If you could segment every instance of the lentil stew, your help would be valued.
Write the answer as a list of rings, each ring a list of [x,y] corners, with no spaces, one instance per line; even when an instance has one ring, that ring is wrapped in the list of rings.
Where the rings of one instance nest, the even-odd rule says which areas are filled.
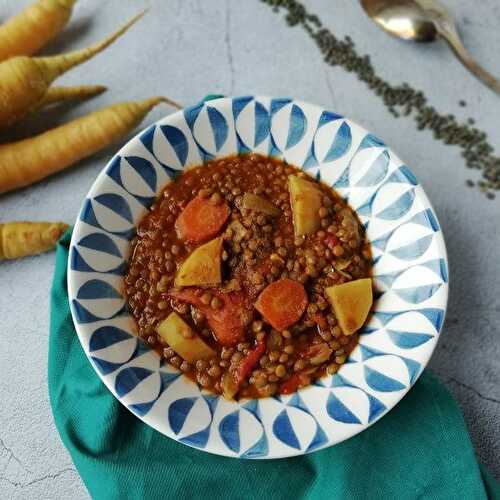
[[[188,170],[167,185],[138,226],[125,279],[125,288],[129,308],[137,323],[138,333],[175,367],[179,369],[205,389],[222,394],[227,398],[271,396],[276,393],[289,394],[327,373],[334,374],[358,342],[358,331],[365,322],[372,304],[372,286],[370,276],[371,254],[361,226],[353,211],[332,189],[295,167],[276,159],[252,154],[222,158]]]

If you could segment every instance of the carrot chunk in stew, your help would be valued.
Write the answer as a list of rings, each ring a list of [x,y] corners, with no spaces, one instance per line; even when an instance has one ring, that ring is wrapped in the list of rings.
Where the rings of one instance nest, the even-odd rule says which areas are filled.
[[[255,305],[256,308],[269,323],[276,329],[281,331],[297,322],[301,317],[304,312],[308,302],[307,296],[303,285],[288,278],[285,278],[272,283],[265,288],[259,296]]]
[[[205,241],[217,235],[229,216],[230,212],[229,208],[226,203],[222,202],[218,203],[212,199],[202,198],[201,196],[197,196],[188,203],[176,221],[175,226],[178,235],[180,239],[192,242],[200,242]]]

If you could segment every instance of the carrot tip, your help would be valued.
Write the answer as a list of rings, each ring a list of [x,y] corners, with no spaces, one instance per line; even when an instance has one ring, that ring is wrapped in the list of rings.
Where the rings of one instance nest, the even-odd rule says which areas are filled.
[[[113,33],[104,39],[91,46],[68,53],[52,56],[38,57],[33,59],[39,64],[44,74],[44,78],[48,84],[59,76],[76,66],[92,58],[104,50],[113,43],[132,27],[137,21],[145,15],[147,8],[133,16],[133,17]]]
[[[95,85],[94,87],[95,91],[95,95],[101,94],[102,93],[108,90],[108,87],[103,85]]]
[[[178,103],[177,102],[166,97],[162,97],[162,102],[164,102],[175,108],[180,109],[182,109],[183,106]]]
[[[128,21],[125,24],[122,28],[127,29],[140,19],[149,11],[149,7],[147,7],[134,16]]]
[[[162,102],[168,104],[173,107],[178,109],[182,109],[182,106],[178,103],[164,96],[157,96],[149,98],[148,98],[143,101],[143,103],[146,107],[151,108]]]

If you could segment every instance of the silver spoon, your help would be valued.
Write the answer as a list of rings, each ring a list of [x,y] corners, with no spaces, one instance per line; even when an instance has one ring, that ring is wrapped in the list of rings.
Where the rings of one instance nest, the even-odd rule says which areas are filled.
[[[361,0],[361,4],[368,15],[372,19],[386,31],[399,38],[420,42],[432,42],[440,35],[447,43],[465,67],[489,87],[500,94],[500,81],[480,66],[473,58],[461,42],[456,26],[448,12],[435,0]]]

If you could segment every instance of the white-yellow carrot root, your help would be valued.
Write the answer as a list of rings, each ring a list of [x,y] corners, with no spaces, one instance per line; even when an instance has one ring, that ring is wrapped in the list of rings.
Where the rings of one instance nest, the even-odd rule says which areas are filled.
[[[9,59],[0,63],[0,128],[9,126],[20,119],[31,110],[36,107],[46,94],[52,82],[58,77],[73,67],[86,61],[102,51],[129,29],[145,13],[143,12],[135,16],[120,29],[99,43],[83,49],[60,55],[43,57],[36,57],[20,56]]]
[[[83,85],[79,86],[75,86],[69,87],[57,86],[49,88],[47,92],[42,100],[35,109],[36,110],[42,107],[57,103],[68,101],[83,100],[91,98],[100,94],[107,90],[107,87],[100,85]]]
[[[42,70],[44,76],[52,81],[59,76],[76,66],[90,59],[101,52],[115,41],[122,35],[144,15],[146,11],[143,11],[133,17],[125,24],[112,34],[101,41],[91,46],[64,54],[52,56],[34,58]]]
[[[37,254],[48,251],[55,247],[58,240],[68,227],[67,224],[60,222],[9,222],[5,223],[0,223],[0,260],[7,259],[14,259]]]
[[[8,20],[0,26],[0,61],[19,55],[31,55],[36,53],[58,34],[65,26],[69,20],[76,0],[38,0]]]
[[[171,102],[163,97],[154,97],[140,101],[125,102],[109,106],[74,120],[34,137],[11,143],[0,144],[0,194],[31,184],[68,167],[104,148],[130,132],[139,124],[152,108],[161,102]]]

